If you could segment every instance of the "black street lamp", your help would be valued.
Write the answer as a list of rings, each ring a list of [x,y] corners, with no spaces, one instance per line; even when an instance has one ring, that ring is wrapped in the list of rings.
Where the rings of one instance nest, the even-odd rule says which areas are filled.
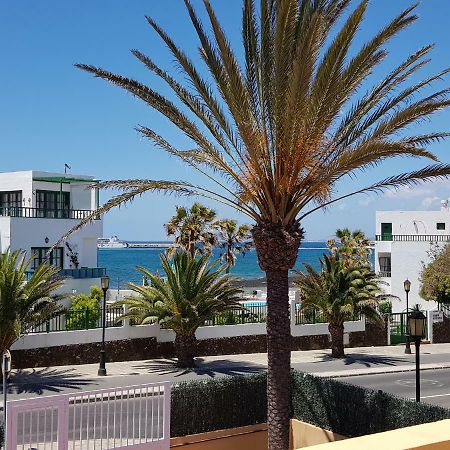
[[[99,376],[107,376],[106,367],[105,339],[106,317],[106,295],[109,288],[109,282],[110,280],[108,276],[102,276],[101,279],[101,287],[103,291],[103,296],[102,319],[102,347],[100,353],[100,363],[98,371]]]
[[[416,366],[416,402],[420,402],[420,348],[421,340],[424,334],[426,321],[426,317],[419,309],[419,305],[416,305],[415,309],[412,312],[408,317],[408,323],[409,335],[415,342]]]
[[[409,305],[409,294],[411,287],[411,282],[407,278],[404,282],[404,288],[406,295],[406,315],[408,321]],[[407,354],[411,354],[410,339],[409,332],[406,337],[406,342],[405,353]]]

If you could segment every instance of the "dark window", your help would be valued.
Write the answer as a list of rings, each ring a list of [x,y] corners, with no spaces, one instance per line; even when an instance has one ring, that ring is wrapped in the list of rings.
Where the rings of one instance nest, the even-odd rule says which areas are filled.
[[[379,260],[380,272],[386,276],[391,276],[391,257],[379,257]]]
[[[37,190],[36,193],[36,199],[37,217],[60,218],[69,217],[70,201],[70,193],[68,192]]]
[[[31,253],[33,258],[31,268],[32,271],[36,270],[38,266],[44,262],[57,267],[61,269],[63,268],[63,247],[54,248],[48,256],[47,253],[50,249],[50,247],[31,247]]]
[[[445,223],[437,223],[436,226],[437,230],[445,230],[446,228]]]
[[[21,207],[22,205],[22,191],[11,191],[7,192],[0,192],[0,207],[4,208],[11,207]]]

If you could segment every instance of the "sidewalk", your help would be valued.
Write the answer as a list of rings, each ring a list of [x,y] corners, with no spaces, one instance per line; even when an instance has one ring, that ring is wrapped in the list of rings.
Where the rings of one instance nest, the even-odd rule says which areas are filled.
[[[9,399],[13,399],[72,392],[164,381],[178,382],[195,379],[209,379],[222,376],[230,376],[257,373],[267,369],[267,355],[263,353],[215,356],[197,358],[198,367],[193,370],[186,370],[176,367],[173,360],[150,360],[107,363],[108,376],[102,378],[97,375],[98,365],[94,364],[18,370],[13,372],[9,389]],[[370,347],[346,349],[346,359],[336,360],[330,357],[330,350],[292,351],[292,368],[322,376],[336,377],[401,372],[415,370],[415,355],[405,355],[403,346],[391,346],[389,347]],[[450,368],[450,344],[423,344],[421,348],[421,370]]]

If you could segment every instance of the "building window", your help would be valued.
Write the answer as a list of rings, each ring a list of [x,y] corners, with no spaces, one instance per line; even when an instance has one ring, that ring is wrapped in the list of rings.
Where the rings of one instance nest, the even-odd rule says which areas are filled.
[[[381,223],[381,240],[384,241],[392,241],[392,223]]]
[[[10,191],[6,192],[0,192],[0,207],[2,208],[17,207],[21,207],[22,205],[22,191]]]
[[[379,257],[380,275],[383,277],[391,277],[391,258],[390,256],[386,256],[384,257]]]
[[[446,228],[445,223],[437,223],[436,225],[436,229],[439,230],[445,230]]]
[[[37,217],[56,218],[60,218],[69,217],[70,203],[70,193],[68,192],[37,190],[36,193],[36,199]]]
[[[31,270],[34,271],[38,268],[39,265],[45,262],[60,269],[63,269],[63,248],[59,247],[52,250],[48,256],[47,254],[51,247],[32,247],[31,249],[32,259]]]

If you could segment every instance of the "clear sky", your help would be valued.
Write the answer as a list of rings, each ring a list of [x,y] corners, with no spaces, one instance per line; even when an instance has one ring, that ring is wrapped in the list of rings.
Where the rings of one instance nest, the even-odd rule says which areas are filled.
[[[33,170],[62,171],[65,162],[72,166],[72,173],[93,175],[100,179],[154,178],[159,179],[175,177],[193,179],[193,173],[154,148],[133,130],[137,124],[149,125],[176,145],[189,145],[180,133],[163,118],[130,95],[73,67],[76,62],[92,64],[138,79],[166,92],[165,87],[143,68],[128,50],[136,48],[148,54],[162,66],[180,76],[168,52],[144,19],[144,15],[151,15],[198,62],[197,41],[181,0],[86,0],[68,1],[54,0],[36,1],[14,0],[0,3],[0,41],[1,57],[0,80],[0,171]],[[339,227],[363,228],[371,237],[374,233],[374,211],[396,209],[437,209],[441,198],[450,197],[450,181],[433,183],[378,196],[356,197],[310,217],[304,224],[308,240],[327,238]],[[371,83],[375,82],[404,57],[428,43],[436,43],[432,62],[423,72],[423,77],[450,65],[450,0],[423,0],[417,9],[420,19],[389,45],[390,55],[380,70],[372,75]],[[163,225],[173,213],[175,204],[187,204],[191,201],[152,194],[147,194],[130,205],[105,216],[105,236],[116,234],[125,240],[157,240],[165,238]],[[356,44],[361,45],[395,14],[412,3],[408,0],[372,0]],[[358,186],[423,165],[416,160],[399,159],[383,165],[354,179],[343,182],[339,189],[343,193]],[[240,51],[241,0],[211,0],[234,45]],[[433,120],[420,126],[422,130],[450,130],[450,110],[434,115]],[[443,162],[450,162],[450,141],[432,147]],[[246,219],[223,207],[217,207],[220,216]],[[448,76],[437,88],[449,87],[450,80]],[[201,0],[191,0],[203,15]]]

